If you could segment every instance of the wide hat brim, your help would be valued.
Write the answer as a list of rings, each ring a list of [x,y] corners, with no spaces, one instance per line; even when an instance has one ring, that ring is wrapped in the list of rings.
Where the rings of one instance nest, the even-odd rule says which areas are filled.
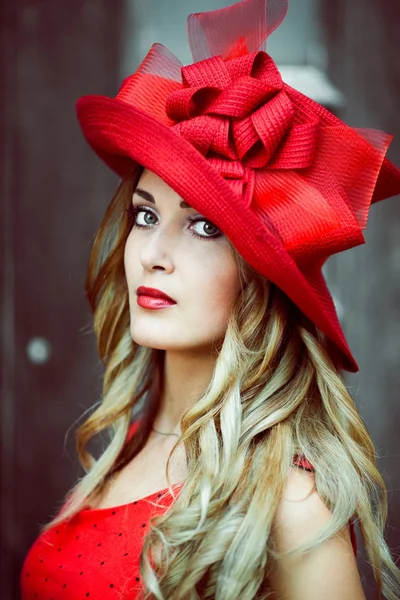
[[[88,95],[79,99],[76,104],[77,116],[86,140],[99,157],[123,179],[136,163],[157,174],[187,202],[213,223],[226,235],[243,258],[257,271],[279,287],[294,303],[338,348],[343,358],[343,368],[351,372],[358,372],[358,366],[345,339],[332,298],[327,287],[320,267],[306,270],[300,268],[278,238],[265,228],[252,211],[241,202],[239,197],[217,171],[212,168],[205,157],[190,143],[170,128],[142,110],[117,99],[96,95]]]

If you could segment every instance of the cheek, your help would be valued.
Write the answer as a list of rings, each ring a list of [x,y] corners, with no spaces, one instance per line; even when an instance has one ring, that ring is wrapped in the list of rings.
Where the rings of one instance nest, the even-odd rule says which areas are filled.
[[[199,246],[196,253],[192,247],[181,248],[181,259],[175,266],[176,272],[173,278],[179,279],[186,290],[184,294],[185,300],[182,304],[182,309],[186,310],[187,306],[186,301],[190,298],[190,304],[203,318],[205,312],[210,317],[211,313],[218,320],[224,320],[231,309],[240,291],[239,271],[230,247],[219,247],[215,246],[211,254],[199,251]],[[131,232],[127,239],[124,252],[124,265],[128,288],[133,285],[132,281],[143,266],[141,265],[139,257],[140,249]]]
[[[129,281],[132,277],[134,269],[135,257],[135,252],[132,235],[129,235],[126,242],[124,252],[124,264],[125,274],[129,285]]]
[[[223,317],[230,311],[240,291],[240,286],[239,271],[233,257],[227,254],[223,254],[213,258],[212,264],[204,265],[201,271],[201,286],[196,286],[199,295],[198,298],[203,298],[203,311],[207,310],[211,310]]]

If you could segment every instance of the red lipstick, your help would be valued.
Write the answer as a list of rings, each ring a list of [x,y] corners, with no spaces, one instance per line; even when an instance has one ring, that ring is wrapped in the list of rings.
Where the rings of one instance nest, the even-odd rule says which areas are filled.
[[[142,295],[151,296],[157,298],[162,298],[174,303],[175,303],[175,300],[159,289],[142,286],[141,286],[137,288],[137,293],[138,295]]]
[[[173,306],[177,303],[171,302],[163,298],[157,298],[149,296],[143,295],[137,295],[137,304],[142,307],[154,310]]]
[[[176,301],[160,290],[153,288],[149,288],[144,286],[140,286],[137,290],[137,301],[138,305],[143,307],[151,309],[158,309],[167,307],[176,304]]]

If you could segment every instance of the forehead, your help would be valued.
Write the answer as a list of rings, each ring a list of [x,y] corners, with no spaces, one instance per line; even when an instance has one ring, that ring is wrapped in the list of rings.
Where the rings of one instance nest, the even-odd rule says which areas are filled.
[[[172,188],[160,177],[155,173],[145,168],[139,179],[134,193],[151,202],[156,203],[159,197],[163,197],[169,199],[175,199],[175,201],[180,201],[180,208],[192,208],[191,205],[181,198],[177,192]]]

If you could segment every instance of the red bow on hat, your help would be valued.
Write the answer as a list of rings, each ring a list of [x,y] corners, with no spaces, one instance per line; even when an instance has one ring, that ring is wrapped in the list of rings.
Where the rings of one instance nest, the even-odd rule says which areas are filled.
[[[254,268],[281,288],[292,300],[342,351],[345,368],[351,371],[358,369],[341,329],[332,299],[320,269],[330,255],[363,243],[370,204],[400,193],[400,172],[385,156],[393,136],[377,130],[351,128],[319,104],[283,82],[277,66],[265,50],[266,38],[283,20],[287,10],[287,0],[245,0],[223,9],[189,15],[188,32],[194,63],[185,67],[165,46],[154,44],[134,74],[125,79],[115,99],[99,96],[85,96],[77,102],[77,112],[85,137],[101,158],[123,177],[136,162],[158,174],[189,203],[223,231],[242,255]]]
[[[225,61],[220,55],[182,68],[183,88],[171,93],[166,102],[166,111],[169,117],[179,123],[173,127],[205,155],[210,151],[232,160],[239,160],[242,165],[254,168],[262,167],[291,169],[304,168],[312,164],[317,138],[318,120],[311,117],[308,124],[293,126],[295,108],[284,88],[283,81],[275,64],[269,55],[262,51]]]
[[[228,60],[215,56],[181,69],[183,88],[171,93],[166,102],[166,112],[169,118],[178,123],[172,127],[206,156],[211,153],[224,157],[229,161],[211,159],[213,166],[221,171],[222,175],[236,182],[235,175],[241,179],[245,176],[246,168],[256,169],[264,167],[282,169],[294,169],[305,168],[312,163],[317,142],[318,120],[311,116],[305,124],[293,125],[295,109],[285,88],[280,74],[274,62],[268,54],[261,51]],[[243,189],[235,185],[235,191],[243,195],[245,202],[251,202],[251,193],[244,194]]]

